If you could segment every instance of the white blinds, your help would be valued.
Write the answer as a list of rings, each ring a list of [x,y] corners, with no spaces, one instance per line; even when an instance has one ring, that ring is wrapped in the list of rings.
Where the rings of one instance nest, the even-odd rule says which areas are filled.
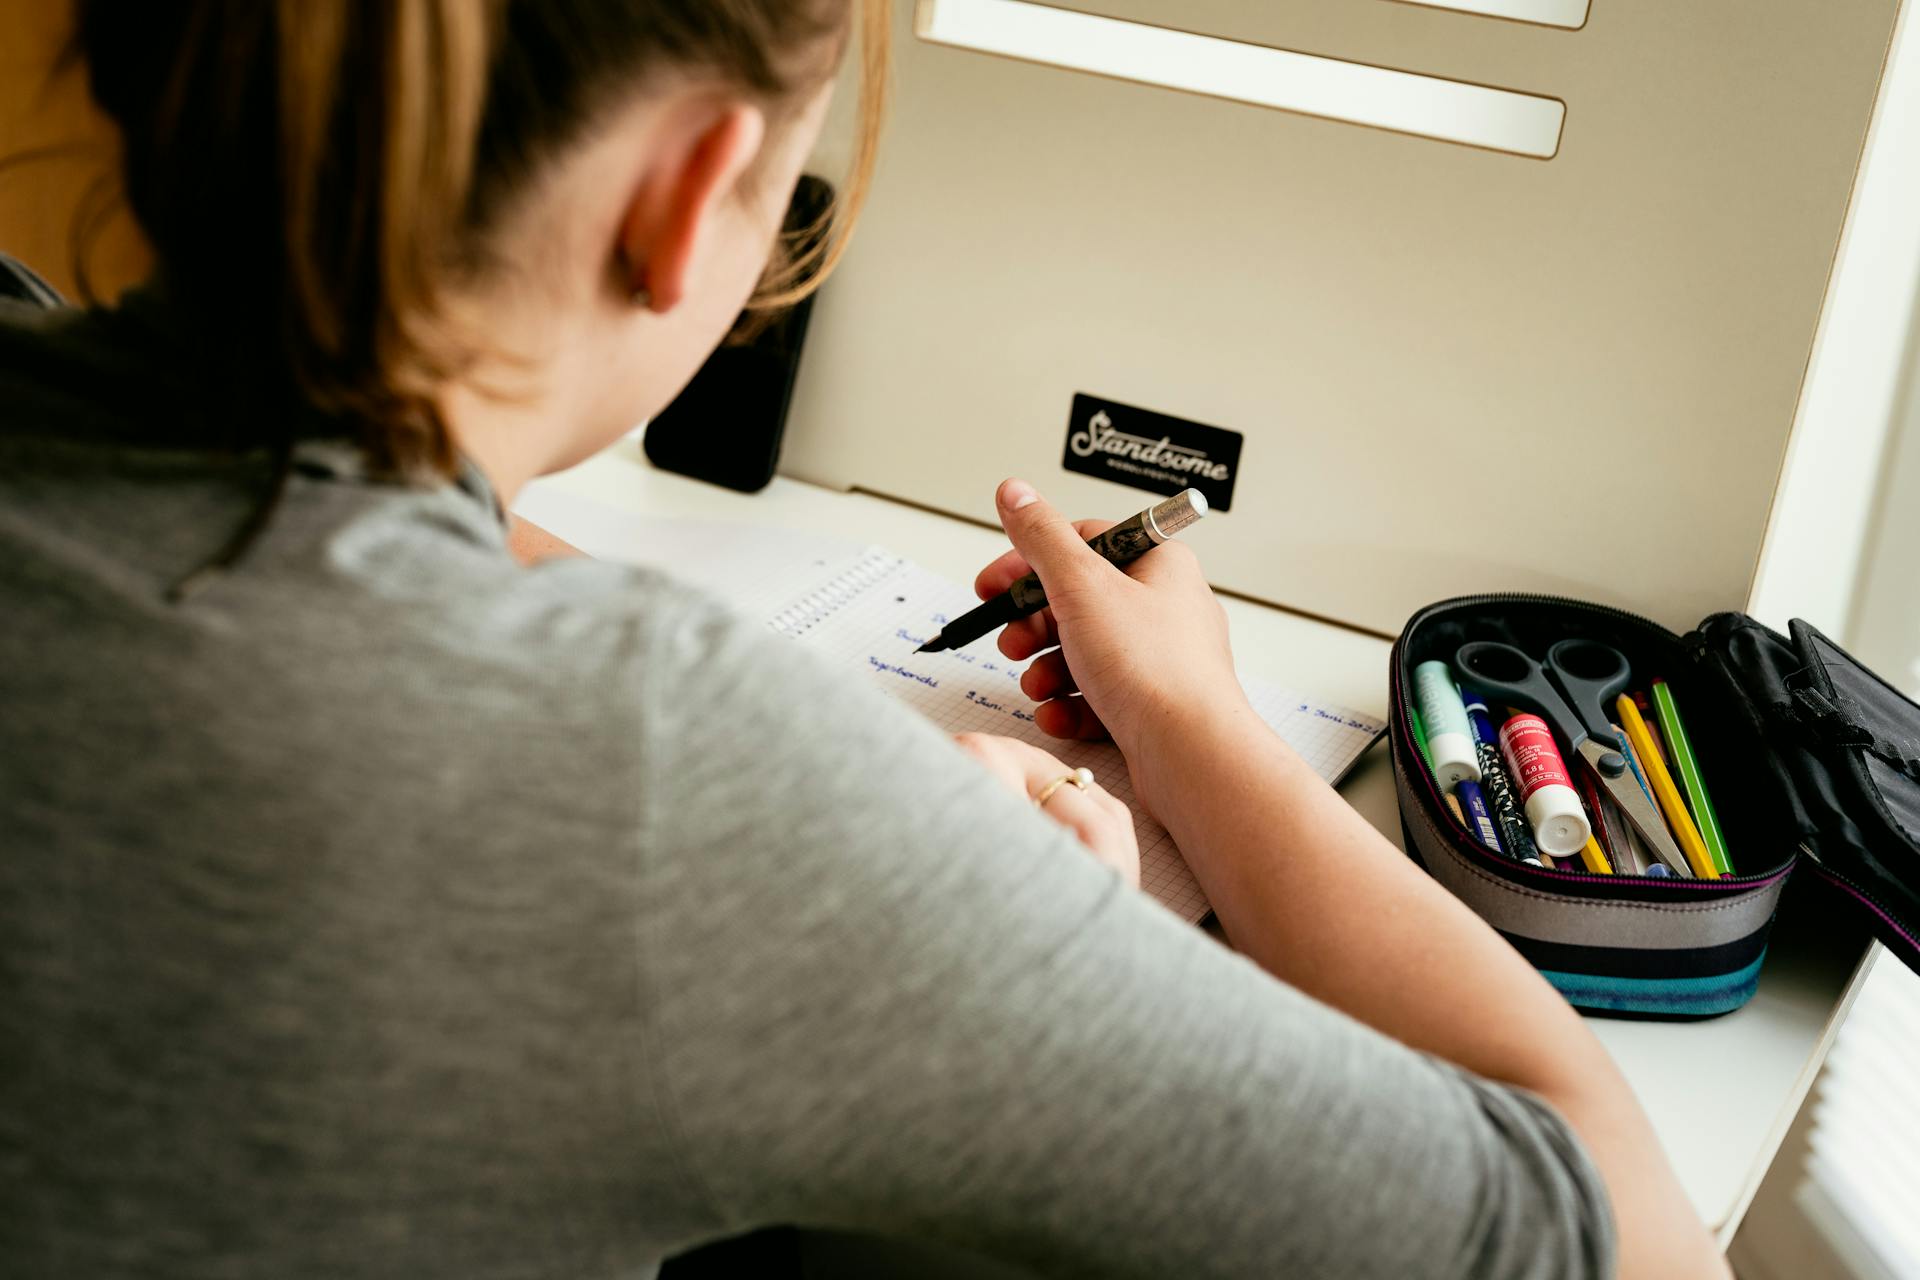
[[[1862,1280],[1920,1280],[1920,979],[1882,952],[1829,1057],[1815,1106],[1805,1179],[1795,1196],[1810,1222]]]

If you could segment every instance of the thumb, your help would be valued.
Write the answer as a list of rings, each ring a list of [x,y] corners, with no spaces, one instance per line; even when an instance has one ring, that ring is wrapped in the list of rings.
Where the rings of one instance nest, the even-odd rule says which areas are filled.
[[[999,487],[996,498],[1001,522],[1015,548],[1039,576],[1050,595],[1086,581],[1105,564],[1068,521],[1026,482],[1010,478]]]

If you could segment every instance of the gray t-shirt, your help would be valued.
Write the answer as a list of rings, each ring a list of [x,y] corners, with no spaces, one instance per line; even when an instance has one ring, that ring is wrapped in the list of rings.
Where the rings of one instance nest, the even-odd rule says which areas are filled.
[[[164,590],[229,540],[262,490],[263,460],[208,447],[227,373],[191,349],[151,303],[112,313],[0,317],[0,1249],[9,1277],[636,1277],[679,1248],[765,1224],[794,1223],[955,1244],[1047,1273],[1117,1276],[1577,1277],[1611,1271],[1612,1231],[1601,1185],[1563,1121],[1537,1099],[1409,1050],[1273,979],[1124,885],[911,713],[669,578],[597,562],[518,568],[505,551],[500,511],[477,472],[430,492],[371,480],[342,445],[303,444],[280,510],[240,566],[176,605]]]

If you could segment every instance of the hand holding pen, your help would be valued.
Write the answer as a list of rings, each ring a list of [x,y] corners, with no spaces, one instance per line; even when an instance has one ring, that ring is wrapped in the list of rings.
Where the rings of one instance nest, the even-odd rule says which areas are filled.
[[[1207,585],[1191,548],[1171,540],[1142,555],[1123,571],[1112,566],[1084,541],[1112,526],[1106,521],[1069,522],[1022,481],[1009,479],[996,494],[1000,519],[1015,547],[980,572],[974,586],[983,601],[999,595],[1028,572],[1038,573],[1050,601],[1046,609],[1007,624],[996,639],[1001,653],[1015,661],[1038,655],[1020,680],[1023,691],[1037,702],[1036,724],[1057,738],[1113,738],[1126,754],[1138,785],[1163,772],[1156,747],[1173,727],[1204,718],[1235,714],[1247,705],[1233,666],[1224,613]]]
[[[1083,539],[1088,547],[1113,566],[1123,570],[1157,546],[1163,544],[1208,514],[1208,502],[1201,491],[1189,487],[1123,521],[1109,525]],[[1012,623],[1042,610],[1048,603],[1047,590],[1037,572],[1029,572],[977,607],[948,623],[938,635],[920,646],[915,652],[936,652],[962,648]]]

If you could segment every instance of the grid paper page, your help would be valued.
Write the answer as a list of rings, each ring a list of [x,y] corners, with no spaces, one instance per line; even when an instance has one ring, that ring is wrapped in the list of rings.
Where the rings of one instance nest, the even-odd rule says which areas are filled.
[[[1087,766],[1103,788],[1133,808],[1144,890],[1189,922],[1204,918],[1210,907],[1168,833],[1136,804],[1124,760],[1112,744],[1072,742],[1047,737],[1033,722],[1032,704],[1017,684],[1027,662],[1010,662],[985,640],[956,653],[916,654],[912,651],[977,602],[968,590],[881,549],[869,549],[774,610],[768,620],[773,629],[818,651],[829,663],[863,670],[896,698],[948,733],[976,731],[1017,738],[1046,749],[1072,766]],[[1385,727],[1377,720],[1242,679],[1254,709],[1330,783],[1345,774]],[[748,609],[762,601],[739,600]]]

